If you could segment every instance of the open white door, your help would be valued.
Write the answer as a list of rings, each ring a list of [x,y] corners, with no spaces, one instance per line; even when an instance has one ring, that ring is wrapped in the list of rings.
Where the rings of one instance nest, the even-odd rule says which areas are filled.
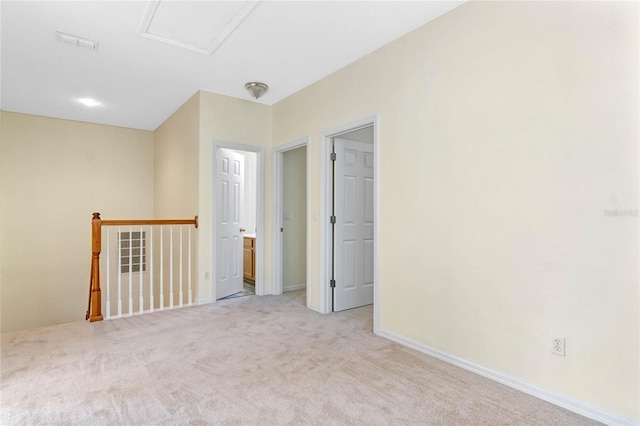
[[[244,201],[244,156],[229,149],[220,148],[217,157],[216,171],[217,169],[216,238],[216,282],[216,299],[220,299],[243,290],[243,232],[240,228]]]
[[[373,304],[374,257],[374,145],[335,138],[334,143],[335,160],[334,165],[334,211],[335,219],[333,243],[334,247],[333,260],[333,271],[335,283],[333,290],[333,310],[337,311]]]

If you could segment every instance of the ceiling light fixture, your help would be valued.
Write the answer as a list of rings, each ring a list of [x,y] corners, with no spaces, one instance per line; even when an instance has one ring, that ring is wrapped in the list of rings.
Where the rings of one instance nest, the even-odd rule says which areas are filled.
[[[81,98],[77,100],[82,104],[88,107],[94,107],[100,105],[100,101],[99,103],[97,100],[90,98]]]
[[[261,97],[268,90],[268,86],[264,83],[258,82],[249,82],[245,84],[245,88],[249,91],[252,96],[257,99]]]

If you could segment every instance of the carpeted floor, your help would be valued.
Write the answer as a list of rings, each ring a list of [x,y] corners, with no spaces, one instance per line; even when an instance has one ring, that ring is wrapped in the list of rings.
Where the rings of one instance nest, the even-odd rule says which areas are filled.
[[[226,300],[235,298],[240,297],[255,295],[255,284],[244,281],[243,284],[243,290],[237,293],[230,295],[218,300]]]
[[[328,315],[321,315],[306,309],[304,290],[278,296],[242,297],[203,306],[186,308],[91,324],[82,322],[2,335],[1,353],[0,424],[166,425],[187,424],[279,425],[284,424],[371,425],[589,425],[597,423],[563,409],[376,336],[372,334],[372,307],[366,307]]]

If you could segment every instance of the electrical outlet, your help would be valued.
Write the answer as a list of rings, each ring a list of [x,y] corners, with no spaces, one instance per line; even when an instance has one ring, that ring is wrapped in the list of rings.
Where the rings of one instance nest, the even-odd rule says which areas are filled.
[[[205,272],[204,275],[204,280],[208,280],[209,278],[209,272]]]
[[[552,340],[551,353],[554,354],[561,356],[565,356],[565,337],[552,337]]]

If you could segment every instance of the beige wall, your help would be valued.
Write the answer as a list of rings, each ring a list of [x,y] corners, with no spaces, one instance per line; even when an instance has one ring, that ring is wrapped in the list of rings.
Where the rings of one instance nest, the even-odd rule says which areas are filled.
[[[153,216],[153,136],[151,132],[47,118],[2,111],[1,178],[1,240],[2,262],[1,281],[2,301],[1,312],[3,332],[83,320],[87,302],[90,265],[91,229],[91,213],[97,211],[105,218],[147,218]]]
[[[271,107],[200,90],[155,131],[155,175],[155,217],[190,217],[197,213],[199,217],[198,242],[198,285],[196,298],[200,304],[212,301],[211,236],[211,208],[213,200],[212,178],[213,174],[213,141],[217,140],[267,148],[265,152],[265,188],[269,189],[271,168],[269,148],[271,144]],[[271,292],[270,258],[267,252],[265,256],[267,293]],[[270,230],[265,231],[265,243],[270,244]],[[269,195],[265,194],[266,206],[270,205]],[[270,208],[266,207],[266,217]],[[270,224],[270,216],[265,219]]]
[[[154,131],[154,212],[156,218],[193,218],[198,212],[198,168],[200,92],[197,92],[161,125]]]
[[[307,194],[306,164],[307,160],[307,150],[306,145],[292,150],[284,151],[283,156],[283,214],[289,217],[282,222],[284,228],[283,241],[283,290],[302,285],[306,285],[306,250],[307,242],[306,238],[307,222],[306,200]]]
[[[2,259],[0,274],[3,331],[83,319],[87,293],[90,212],[98,210],[108,217],[190,216],[195,207],[200,217],[198,301],[211,300],[211,260],[213,139],[264,147],[266,293],[271,292],[271,147],[309,136],[310,218],[320,212],[320,136],[322,132],[379,113],[380,247],[380,329],[496,371],[635,419],[640,419],[639,368],[638,216],[607,216],[611,210],[638,210],[638,3],[615,2],[470,2],[272,107],[205,92],[198,93],[155,132],[157,151],[154,157],[153,133],[2,112],[0,159]],[[309,302],[318,307],[320,291],[320,223],[310,222]],[[567,356],[562,358],[549,353],[551,335],[567,336]]]
[[[310,135],[311,215],[320,210],[320,133],[372,114],[380,113],[380,235],[380,329],[496,371],[634,419],[639,420],[638,217],[606,217],[606,209],[638,209],[638,3],[615,2],[470,2],[281,102],[274,106],[274,147]],[[320,223],[311,222],[310,300],[317,304],[320,292]],[[567,336],[567,357],[550,354],[551,335]]]
[[[211,251],[211,237],[213,190],[212,186],[213,168],[213,140],[251,145],[265,148],[263,177],[265,186],[265,241],[265,287],[267,295],[272,292],[271,273],[271,258],[269,249],[271,245],[271,162],[272,108],[258,103],[200,91],[200,140],[199,163],[199,215],[200,219],[199,240],[199,280],[198,299],[200,303],[211,301],[212,297],[211,279],[205,280],[205,273],[212,276]],[[257,223],[258,228],[263,224]]]

